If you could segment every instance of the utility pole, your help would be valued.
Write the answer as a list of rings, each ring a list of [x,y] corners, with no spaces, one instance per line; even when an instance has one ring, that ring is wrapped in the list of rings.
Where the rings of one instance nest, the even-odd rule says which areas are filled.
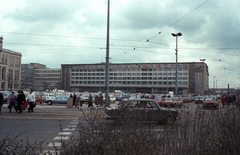
[[[176,79],[175,84],[175,95],[177,98],[178,93],[177,95],[178,89],[178,65],[177,67],[178,63],[178,54],[177,56],[178,52],[178,38],[177,40],[178,36],[182,36],[182,35],[180,32],[176,34],[172,33],[170,34],[174,37],[176,37],[176,51],[175,49],[176,53],[175,52],[176,56],[176,77],[175,81]]]
[[[106,80],[105,87],[106,85],[105,100],[105,107],[108,107],[109,105],[109,24],[110,8],[110,0],[108,0],[108,4],[107,15],[107,37],[106,52]]]

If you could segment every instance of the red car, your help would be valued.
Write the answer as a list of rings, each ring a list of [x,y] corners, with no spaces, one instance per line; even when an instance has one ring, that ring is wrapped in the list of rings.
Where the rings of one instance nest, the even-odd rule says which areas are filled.
[[[154,99],[160,106],[164,106],[165,99],[163,98],[156,98]]]
[[[208,97],[210,98],[205,98],[203,102],[203,108],[213,108],[217,109],[218,107],[218,103],[215,98],[214,98]]]
[[[37,102],[41,104],[43,103],[43,100],[42,95],[41,95],[38,93],[34,93],[35,95],[35,99],[36,101],[34,102]]]

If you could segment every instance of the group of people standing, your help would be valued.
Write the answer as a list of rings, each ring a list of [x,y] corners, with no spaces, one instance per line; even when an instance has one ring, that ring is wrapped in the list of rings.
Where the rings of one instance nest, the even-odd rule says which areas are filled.
[[[94,99],[94,101],[93,100],[93,97],[90,92],[88,99],[88,105],[89,109],[90,107],[94,107],[93,106],[93,101],[95,104],[97,107],[99,106],[102,107],[103,105],[103,96],[101,92],[100,96],[96,95]],[[81,106],[82,106],[83,101],[84,102],[82,98],[82,94],[80,94],[79,98],[75,93],[72,95],[70,95],[70,98],[73,98],[73,106],[77,107],[78,105]]]
[[[230,106],[231,105],[235,105],[236,103],[236,96],[234,95],[229,95],[231,96],[225,95],[227,96],[222,95],[221,101],[224,108],[225,105]]]
[[[33,108],[36,106],[34,106],[35,100],[35,96],[32,90],[31,90],[27,96],[26,98],[25,95],[21,89],[20,91],[19,89],[17,97],[12,91],[7,100],[8,107],[9,109],[9,113],[13,112],[12,111],[12,107],[14,107],[16,113],[17,112],[22,113],[22,111],[26,108],[28,108],[24,106],[24,104],[28,99],[28,106],[29,104],[28,112],[33,112]],[[0,101],[2,107],[3,101],[3,96],[1,92],[0,95]],[[1,109],[0,111],[1,113]]]

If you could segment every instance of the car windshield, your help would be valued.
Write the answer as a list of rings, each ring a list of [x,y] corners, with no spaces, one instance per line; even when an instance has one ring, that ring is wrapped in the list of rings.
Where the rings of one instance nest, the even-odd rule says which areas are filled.
[[[129,103],[128,108],[157,108],[158,107],[156,103],[153,101],[133,101]]]
[[[215,99],[213,98],[205,98],[205,101],[215,101]]]

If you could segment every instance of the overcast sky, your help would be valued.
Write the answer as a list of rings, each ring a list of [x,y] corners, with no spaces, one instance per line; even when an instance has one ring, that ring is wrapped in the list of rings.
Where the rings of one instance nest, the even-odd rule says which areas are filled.
[[[231,88],[235,88],[239,87],[240,81],[240,12],[240,1],[238,0],[171,0],[110,0],[110,62],[115,63],[137,63],[176,62],[175,52],[176,40],[171,34],[181,32],[182,36],[178,38],[178,58],[179,62],[200,62],[200,59],[205,59],[209,69],[209,88],[213,87],[214,75],[217,82],[214,87],[222,88],[226,88],[229,83]],[[13,50],[22,53],[22,63],[29,63],[34,62],[44,64],[51,68],[61,68],[61,64],[69,64],[96,63],[105,62],[106,50],[107,20],[107,0],[72,0],[68,1],[64,0],[0,0],[0,35],[3,35],[3,48]]]

